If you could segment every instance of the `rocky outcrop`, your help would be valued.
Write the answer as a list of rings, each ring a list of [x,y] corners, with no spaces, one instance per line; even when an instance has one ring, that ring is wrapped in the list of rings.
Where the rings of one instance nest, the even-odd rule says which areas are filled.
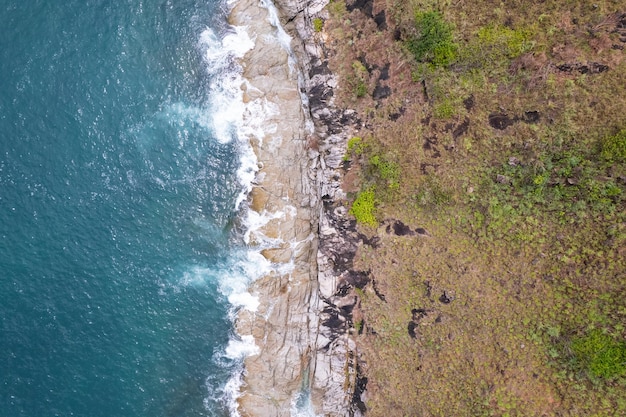
[[[260,350],[245,360],[245,382],[239,402],[239,411],[244,416],[289,416],[295,411],[297,399],[308,399],[315,414],[327,416],[360,416],[365,410],[363,395],[367,380],[360,375],[359,358],[350,332],[354,330],[351,313],[357,301],[354,291],[359,275],[350,270],[352,259],[363,237],[356,232],[354,221],[348,220],[341,186],[343,154],[356,113],[335,108],[333,101],[336,80],[327,65],[322,34],[313,31],[312,18],[324,13],[325,0],[309,2],[280,0],[276,17],[272,5],[250,0],[239,0],[231,13],[231,23],[246,27],[256,44],[242,62],[246,82],[242,87],[245,103],[264,115],[263,133],[253,132],[248,137],[261,164],[248,206],[267,222],[251,233],[251,241],[273,265],[272,272],[255,282],[249,290],[259,298],[260,305],[256,313],[243,310],[239,313],[236,326],[241,336],[252,335]],[[281,32],[281,28],[268,23],[277,17],[291,36],[290,40]]]

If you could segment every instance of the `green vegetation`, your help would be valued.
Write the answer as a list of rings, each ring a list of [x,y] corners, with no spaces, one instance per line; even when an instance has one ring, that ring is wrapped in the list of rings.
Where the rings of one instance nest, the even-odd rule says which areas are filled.
[[[362,138],[357,136],[358,137],[353,137],[348,140],[347,146],[347,150],[348,154],[352,153],[353,151],[356,155],[360,155],[363,154],[364,150],[366,149],[366,145],[363,140]]]
[[[324,23],[323,19],[322,19],[318,17],[312,20],[314,31],[319,33],[320,32],[322,31]]]
[[[424,61],[429,62],[436,67],[446,67],[455,61],[457,54],[458,47],[453,38],[453,30],[451,25],[445,21],[441,15],[435,11],[415,13],[415,26],[417,34],[406,42],[407,48],[415,57],[417,61]]]
[[[575,338],[571,343],[571,348],[573,352],[577,366],[589,373],[590,376],[595,378],[610,379],[626,375],[626,343],[620,341],[608,334],[598,329],[594,329],[586,335]]]
[[[601,156],[608,162],[625,163],[626,161],[626,129],[622,129],[619,133],[605,138],[602,144]]]
[[[390,189],[399,189],[400,170],[398,164],[386,158],[379,155],[372,155],[369,159],[369,163],[373,170],[373,175],[385,182]]]
[[[358,223],[369,226],[376,226],[378,223],[375,216],[375,210],[376,200],[374,191],[370,189],[360,192],[353,203],[349,213],[354,215]]]
[[[528,30],[516,30],[500,25],[487,25],[479,29],[476,36],[477,44],[486,54],[493,59],[500,59],[504,57],[509,58],[515,58],[529,51],[534,47],[534,43],[530,38],[531,32]]]
[[[376,237],[380,245],[359,247],[354,269],[371,272],[377,283],[354,292],[361,299],[354,323],[362,319],[364,331],[353,336],[366,364],[369,417],[395,415],[452,416],[601,416],[626,415],[626,117],[626,49],[621,47],[623,3],[611,0],[590,7],[582,1],[509,2],[471,0],[452,4],[441,0],[390,0],[385,10],[388,30],[378,30],[373,20],[357,9],[349,12],[334,5],[324,28],[333,38],[335,53],[329,64],[342,81],[336,100],[357,111],[356,136],[348,144],[346,171],[348,195],[356,197],[351,210],[363,234]],[[403,235],[392,228],[374,228],[377,219],[396,220],[421,233]],[[372,93],[385,67],[392,96],[375,100]],[[415,309],[432,310],[432,319],[422,319],[414,329],[414,338],[407,330]],[[364,94],[356,101],[358,75],[363,82]],[[444,292],[453,299],[448,304],[440,300]]]
[[[359,61],[354,61],[352,64],[352,68],[354,72],[352,79],[354,94],[357,98],[364,97],[368,92],[368,88],[367,81],[369,74],[365,66]]]
[[[445,99],[440,102],[434,107],[433,114],[436,118],[443,119],[448,119],[452,117],[456,112],[456,108],[450,100]]]

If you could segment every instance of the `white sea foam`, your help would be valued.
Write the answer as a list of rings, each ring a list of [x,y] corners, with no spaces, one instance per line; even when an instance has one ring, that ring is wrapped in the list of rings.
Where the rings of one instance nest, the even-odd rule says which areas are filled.
[[[234,359],[240,359],[252,355],[259,353],[259,348],[255,343],[253,335],[245,335],[240,338],[240,340],[230,340],[227,347],[225,351],[227,357]]]
[[[313,408],[311,402],[310,392],[306,391],[302,391],[292,400],[291,407],[291,417],[322,417],[322,415],[318,415],[314,413]]]

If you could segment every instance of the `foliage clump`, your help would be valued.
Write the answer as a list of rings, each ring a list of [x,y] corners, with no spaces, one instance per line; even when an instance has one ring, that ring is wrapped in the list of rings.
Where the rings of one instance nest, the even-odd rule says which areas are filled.
[[[349,139],[347,145],[347,149],[348,153],[354,152],[357,155],[361,155],[363,152],[366,146],[363,142],[363,138],[356,136]]]
[[[374,155],[369,158],[369,163],[373,170],[374,175],[378,177],[387,183],[388,187],[392,189],[397,189],[399,185],[400,170],[398,164],[385,158],[378,155]]]
[[[626,162],[626,129],[622,129],[620,132],[615,135],[605,138],[602,144],[601,156],[608,162]]]
[[[490,25],[482,27],[478,30],[477,37],[479,43],[484,49],[488,50],[488,54],[495,58],[499,55],[503,55],[509,58],[515,58],[530,50],[534,47],[534,43],[530,39],[530,32],[526,30],[517,30],[501,25]]]
[[[356,218],[357,222],[366,225],[375,227],[378,223],[374,214],[376,201],[374,191],[370,189],[360,192],[351,207],[350,212]]]
[[[323,19],[319,18],[315,18],[312,20],[313,26],[314,31],[318,33],[322,31],[324,23]]]
[[[353,62],[352,67],[354,74],[352,81],[354,95],[358,98],[364,97],[368,92],[368,88],[367,81],[369,74],[368,69],[359,61],[357,60]]]
[[[433,11],[426,12],[417,12],[415,16],[415,27],[417,31],[417,35],[408,40],[406,44],[408,49],[415,57],[417,61],[422,61],[429,62],[436,67],[446,67],[453,63],[457,57],[458,47],[453,38],[453,30],[452,25],[445,21],[439,12]]]
[[[571,346],[576,361],[580,368],[588,373],[591,377],[603,379],[609,379],[626,375],[626,343],[616,340],[610,335],[599,330],[595,329],[586,335],[577,338],[572,341]]]

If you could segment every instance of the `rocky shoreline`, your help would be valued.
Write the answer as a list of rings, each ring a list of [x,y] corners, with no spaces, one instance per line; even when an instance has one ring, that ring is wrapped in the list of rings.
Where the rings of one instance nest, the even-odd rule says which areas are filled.
[[[251,232],[250,241],[273,265],[272,271],[252,284],[250,292],[259,298],[260,305],[256,313],[241,309],[235,326],[241,336],[253,336],[260,352],[246,358],[244,380],[238,411],[243,416],[289,416],[302,411],[327,416],[361,416],[365,411],[364,392],[367,381],[360,373],[358,352],[350,334],[354,331],[352,311],[358,300],[354,291],[363,277],[351,270],[352,260],[363,237],[356,232],[355,223],[346,218],[345,197],[341,184],[347,140],[356,121],[353,112],[335,108],[333,100],[337,79],[328,69],[323,34],[313,30],[312,18],[324,16],[327,0],[314,1],[280,0],[274,5],[253,0],[239,0],[231,11],[230,24],[246,27],[255,44],[241,62],[245,82],[242,86],[243,98],[248,107],[264,114],[263,133],[250,133],[249,138],[259,162],[259,170],[249,198],[249,207],[263,219],[263,225]]]

